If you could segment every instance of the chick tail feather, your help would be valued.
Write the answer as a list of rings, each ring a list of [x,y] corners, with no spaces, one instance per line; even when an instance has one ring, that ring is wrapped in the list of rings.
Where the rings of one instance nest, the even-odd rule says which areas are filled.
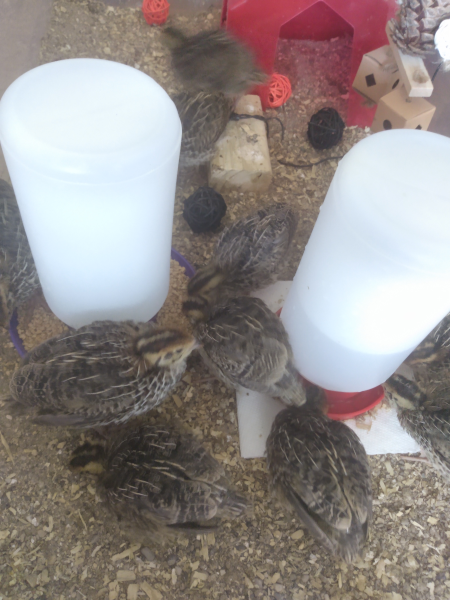
[[[352,527],[347,531],[342,531],[333,528],[319,517],[310,512],[307,506],[293,489],[289,486],[283,487],[282,493],[299,518],[308,529],[311,534],[322,546],[326,548],[334,555],[338,555],[348,563],[352,563],[360,554],[360,550],[367,536],[367,524],[356,531],[352,531]]]
[[[248,501],[243,497],[233,491],[229,491],[226,496],[218,512],[218,516],[227,519],[227,518],[232,519],[236,518],[247,512],[251,508]]]

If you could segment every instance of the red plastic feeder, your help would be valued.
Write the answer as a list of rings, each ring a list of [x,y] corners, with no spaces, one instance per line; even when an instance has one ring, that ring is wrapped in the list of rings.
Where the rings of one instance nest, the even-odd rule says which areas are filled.
[[[387,21],[394,16],[398,8],[396,0],[227,0],[223,0],[222,17],[222,25],[253,49],[259,64],[266,73],[273,73],[277,46],[278,38],[322,41],[350,34],[353,38],[349,84],[353,81],[364,54],[387,44],[385,29]],[[364,99],[350,87],[347,114],[347,125],[370,126],[376,109],[363,106]],[[269,86],[261,86],[256,91],[260,96],[264,108],[268,107]]]
[[[170,6],[167,0],[144,0],[143,2],[142,9],[144,17],[148,24],[153,25],[153,24],[160,25],[166,22],[168,17],[169,11]]]
[[[372,409],[382,401],[384,397],[384,390],[382,385],[360,392],[340,392],[323,389],[327,399],[327,416],[334,420],[346,420],[354,418]],[[301,376],[303,384],[307,387],[313,384]],[[279,317],[281,313],[282,307],[276,313]]]
[[[328,411],[327,416],[334,420],[344,420],[351,419],[370,410],[380,403],[384,397],[384,393],[383,386],[380,385],[374,388],[357,393],[353,393],[337,392],[324,389],[327,400]]]
[[[269,85],[268,106],[271,108],[276,108],[282,106],[290,97],[292,93],[291,85],[289,80],[286,76],[276,73],[274,73],[271,78]]]

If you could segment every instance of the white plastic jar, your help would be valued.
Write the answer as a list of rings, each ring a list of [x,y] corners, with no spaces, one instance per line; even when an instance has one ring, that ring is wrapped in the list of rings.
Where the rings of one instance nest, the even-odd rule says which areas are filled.
[[[70,326],[78,327],[98,319],[146,321],[155,315],[165,301],[169,286],[171,240],[175,192],[181,137],[181,124],[174,104],[164,90],[146,74],[122,64],[98,59],[72,59],[50,63],[36,68],[19,77],[6,91],[0,103],[0,140],[46,300],[55,315]]]
[[[391,130],[373,135],[356,144],[340,162],[286,300],[281,316],[290,337],[297,365],[305,378],[327,389],[342,392],[360,392],[381,384],[390,376],[417,345],[450,310],[450,139],[434,133],[412,130]]]

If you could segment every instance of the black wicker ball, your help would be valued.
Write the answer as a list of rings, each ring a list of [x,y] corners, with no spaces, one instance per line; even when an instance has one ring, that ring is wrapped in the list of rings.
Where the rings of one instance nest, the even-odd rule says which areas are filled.
[[[339,114],[335,109],[327,107],[320,110],[312,116],[308,125],[307,136],[312,146],[316,149],[321,150],[330,148],[336,145],[341,139],[345,125]]]
[[[222,195],[217,192],[212,188],[208,187],[200,187],[190,196],[184,202],[184,207],[183,216],[191,228],[194,233],[201,233],[215,230],[220,226],[221,218],[226,214],[227,207]]]

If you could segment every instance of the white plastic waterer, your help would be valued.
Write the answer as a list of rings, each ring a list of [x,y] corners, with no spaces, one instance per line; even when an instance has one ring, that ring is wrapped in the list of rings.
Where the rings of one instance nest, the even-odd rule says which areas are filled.
[[[54,313],[69,326],[78,327],[99,319],[148,321],[160,309],[168,293],[172,228],[176,180],[181,139],[181,124],[174,104],[164,90],[152,79],[140,71],[118,63],[95,59],[70,59],[43,65],[22,75],[6,91],[0,103],[0,140],[46,300]]]
[[[360,392],[380,385],[393,373],[416,346],[450,310],[450,139],[434,133],[412,130],[392,130],[373,135],[355,145],[340,162],[286,300],[281,317],[290,336],[297,366],[306,379],[326,389],[341,392]]]

